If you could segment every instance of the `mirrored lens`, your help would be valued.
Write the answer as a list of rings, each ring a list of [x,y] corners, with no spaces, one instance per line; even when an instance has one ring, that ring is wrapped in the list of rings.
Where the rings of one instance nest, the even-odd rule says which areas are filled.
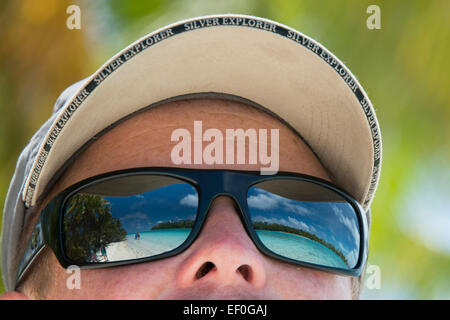
[[[291,179],[277,179],[259,183],[249,188],[247,195],[247,201],[254,229],[262,243],[272,252],[284,257],[303,262],[329,267],[352,269],[357,265],[360,249],[360,232],[357,214],[352,205],[336,192],[327,188],[311,182]]]
[[[195,222],[198,205],[198,193],[193,186],[181,180],[170,177],[155,175],[143,175],[117,178],[97,183],[80,191],[69,198],[64,209],[63,223],[65,250],[66,255],[75,262],[104,263],[136,259],[153,256],[168,252],[177,248],[188,238]]]

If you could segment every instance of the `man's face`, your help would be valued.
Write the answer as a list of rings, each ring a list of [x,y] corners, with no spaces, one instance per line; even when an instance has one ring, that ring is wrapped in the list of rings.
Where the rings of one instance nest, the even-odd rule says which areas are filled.
[[[351,278],[297,266],[270,258],[259,252],[247,234],[241,222],[234,200],[226,196],[220,196],[213,201],[203,228],[199,236],[188,249],[176,256],[156,261],[117,267],[86,270],[81,270],[81,289],[69,290],[66,285],[69,275],[50,251],[50,270],[52,279],[46,290],[47,298],[55,299],[228,299],[351,299]],[[171,134],[177,128],[187,128],[192,134],[194,121],[202,121],[203,131],[213,127],[224,133],[226,129],[268,129],[279,129],[279,170],[307,174],[331,181],[325,170],[311,151],[297,135],[275,118],[259,110],[236,102],[205,99],[173,102],[148,110],[127,120],[105,134],[81,154],[62,176],[45,200],[44,205],[53,197],[65,188],[83,179],[106,172],[137,167],[153,167],[157,166],[208,169],[259,170],[264,164],[208,164],[176,165],[171,161],[171,152],[177,142],[171,142]]]

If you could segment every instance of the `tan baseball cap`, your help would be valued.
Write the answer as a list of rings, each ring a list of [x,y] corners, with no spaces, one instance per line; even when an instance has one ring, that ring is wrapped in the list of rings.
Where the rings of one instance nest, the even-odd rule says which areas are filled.
[[[177,22],[144,36],[115,55],[89,77],[66,90],[57,101],[52,116],[33,137],[19,159],[5,204],[2,240],[2,266],[6,285],[12,287],[17,265],[12,259],[21,235],[21,226],[28,211],[36,205],[64,166],[93,138],[123,119],[145,108],[166,101],[194,96],[214,95],[247,101],[281,118],[301,135],[335,179],[336,184],[349,192],[368,210],[378,183],[381,163],[381,140],[379,127],[372,104],[356,78],[344,64],[321,44],[296,30],[276,22],[252,16],[227,14],[199,17]]]

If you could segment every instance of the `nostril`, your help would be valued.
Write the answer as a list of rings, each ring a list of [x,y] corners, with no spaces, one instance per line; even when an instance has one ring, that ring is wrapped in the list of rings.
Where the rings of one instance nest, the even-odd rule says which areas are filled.
[[[241,265],[237,270],[237,272],[241,273],[241,274],[244,278],[246,281],[250,281],[251,279],[252,274],[250,266],[246,265]]]
[[[214,263],[210,262],[206,262],[200,267],[196,273],[195,278],[198,279],[202,278],[203,277],[208,273],[215,267]]]

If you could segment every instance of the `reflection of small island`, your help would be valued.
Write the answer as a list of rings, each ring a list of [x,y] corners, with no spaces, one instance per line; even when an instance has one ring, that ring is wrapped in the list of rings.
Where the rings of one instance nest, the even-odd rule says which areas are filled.
[[[165,229],[184,228],[193,228],[194,224],[194,221],[189,219],[185,219],[187,220],[183,220],[173,221],[172,220],[165,222],[161,222],[152,227],[151,230]]]
[[[326,247],[335,253],[344,261],[347,266],[349,265],[343,253],[336,248],[332,245],[326,242],[322,239],[313,234],[310,233],[303,230],[294,228],[280,224],[270,223],[265,222],[257,221],[253,223],[254,230],[258,230],[277,231],[293,234],[299,235],[314,241]]]

